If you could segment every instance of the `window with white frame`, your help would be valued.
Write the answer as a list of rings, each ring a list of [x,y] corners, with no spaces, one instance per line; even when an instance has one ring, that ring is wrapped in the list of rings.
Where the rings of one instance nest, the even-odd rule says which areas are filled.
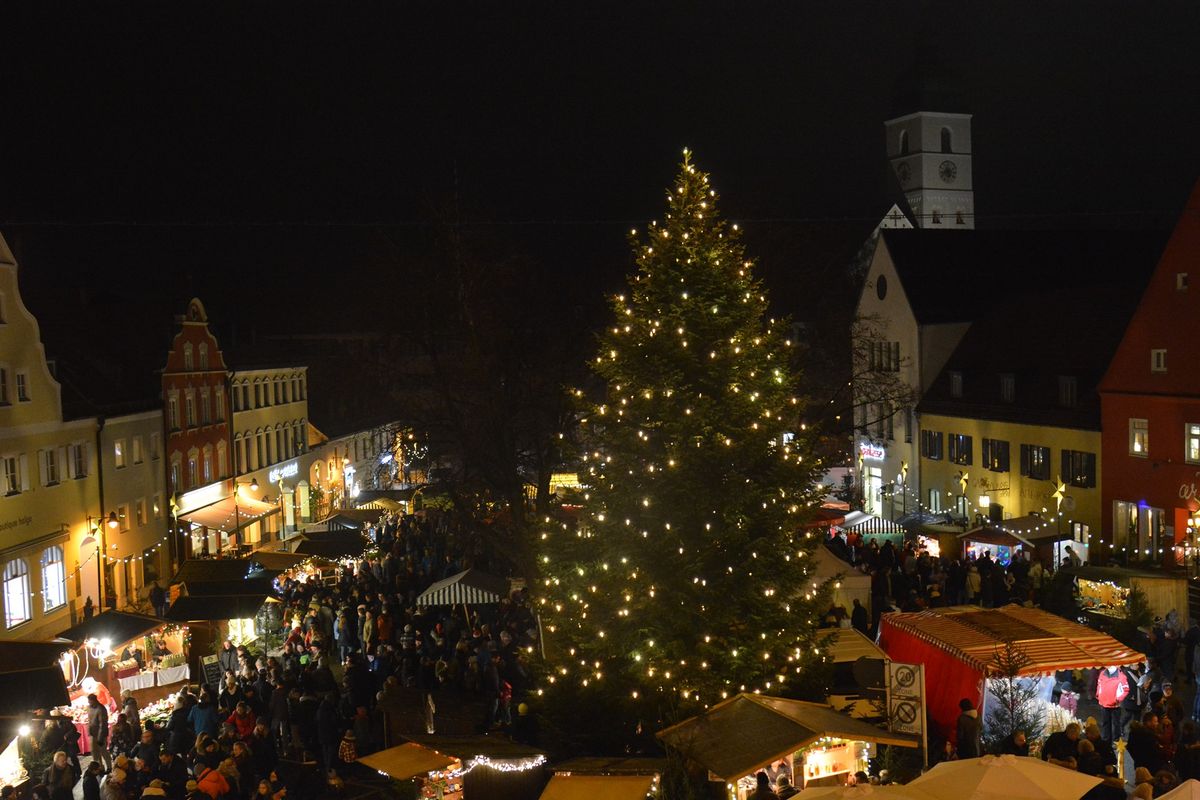
[[[213,482],[213,475],[212,471],[213,461],[213,455],[211,446],[206,445],[203,451],[202,462],[203,473],[202,471],[204,485]]]
[[[141,464],[144,460],[144,444],[142,436],[137,435],[132,437],[131,443],[132,447],[132,460],[133,464]]]
[[[120,532],[129,532],[131,522],[130,509],[128,504],[118,504],[117,511]]]
[[[198,470],[198,460],[197,456],[193,455],[188,458],[188,474],[187,478],[188,482],[188,488],[195,488],[198,484],[199,477]]]
[[[0,405],[6,405],[10,404],[8,382],[8,370],[5,366],[0,366]]]
[[[126,444],[124,439],[118,439],[114,441],[114,462],[117,469],[125,468],[126,464]]]
[[[170,488],[173,493],[177,492],[183,488],[182,473],[182,456],[178,453],[173,453],[171,457],[170,472]]]
[[[261,382],[254,382],[254,408],[258,408],[263,406],[263,395]]]
[[[193,346],[189,343],[185,343],[183,350],[184,369],[190,372],[193,368]]]
[[[1200,463],[1200,423],[1185,423],[1185,460],[1189,463]]]
[[[147,507],[145,498],[138,498],[134,504],[134,520],[137,527],[142,527],[146,525],[147,521]]]
[[[179,401],[177,392],[171,392],[168,397],[168,425],[171,430],[176,430],[180,429]]]
[[[223,387],[216,387],[214,396],[215,416],[216,421],[224,421],[226,418],[225,403],[225,393]]]
[[[66,587],[64,553],[62,546],[54,545],[43,551],[40,561],[42,579],[43,611],[48,612],[66,604]]]
[[[29,402],[31,399],[29,387],[29,380],[28,373],[24,372],[18,372],[15,374],[16,388],[16,393],[18,402]]]
[[[185,422],[188,428],[196,427],[196,402],[194,393],[191,389],[185,392]]]
[[[1167,372],[1167,349],[1151,349],[1151,372]]]
[[[30,590],[28,568],[24,560],[17,558],[6,563],[3,574],[6,627],[10,629],[27,621],[31,618],[30,601]]]
[[[1134,456],[1145,457],[1148,455],[1149,438],[1148,429],[1148,420],[1132,418],[1129,421],[1129,453]]]
[[[212,421],[210,395],[208,388],[203,388],[200,392],[200,421],[202,425],[207,425]]]
[[[42,482],[43,486],[53,486],[58,484],[60,479],[60,466],[59,449],[51,447],[43,450],[39,453]]]
[[[150,457],[152,461],[160,459],[161,454],[161,438],[159,433],[155,432],[150,434]]]
[[[228,473],[228,456],[226,443],[223,440],[217,443],[217,477],[224,478]]]
[[[158,519],[162,517],[164,508],[161,494],[156,493],[153,497],[152,502],[152,511],[155,519]]]
[[[208,347],[206,343],[202,343],[198,346],[199,364],[201,370],[207,370],[209,366]]]
[[[21,493],[21,479],[19,469],[19,456],[11,455],[2,457],[4,477],[4,487],[6,495],[15,495]]]
[[[87,451],[87,444],[82,442],[68,445],[67,450],[67,461],[68,477],[76,480],[86,478],[88,474]]]

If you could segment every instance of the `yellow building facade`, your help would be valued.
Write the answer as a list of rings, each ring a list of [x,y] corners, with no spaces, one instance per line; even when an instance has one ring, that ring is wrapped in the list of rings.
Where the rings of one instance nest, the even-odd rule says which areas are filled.
[[[974,521],[978,515],[1011,519],[1036,513],[1051,519],[1059,506],[1055,493],[1060,480],[1064,483],[1061,531],[1086,544],[1092,536],[1099,536],[1101,521],[1100,431],[1036,425],[927,413],[920,414],[921,505],[931,512],[945,512]]]

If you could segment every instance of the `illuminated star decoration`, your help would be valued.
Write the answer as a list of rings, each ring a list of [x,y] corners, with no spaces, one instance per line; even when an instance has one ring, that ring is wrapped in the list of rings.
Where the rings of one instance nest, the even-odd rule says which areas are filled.
[[[1056,512],[1061,510],[1061,507],[1066,495],[1066,484],[1062,481],[1061,476],[1056,476],[1055,489],[1052,496],[1056,502]]]

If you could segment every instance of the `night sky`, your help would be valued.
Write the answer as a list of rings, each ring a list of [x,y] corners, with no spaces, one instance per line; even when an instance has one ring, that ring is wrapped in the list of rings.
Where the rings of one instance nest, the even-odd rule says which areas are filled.
[[[788,293],[788,275],[820,276],[845,254],[827,243],[877,217],[884,179],[883,126],[920,47],[933,47],[973,115],[976,195],[980,227],[1167,226],[1200,172],[1200,60],[1194,57],[1200,6],[1193,2],[1006,2],[666,3],[279,4],[245,3],[4,4],[1,10],[0,230],[15,243],[34,293],[70,285],[127,299],[201,292],[244,313],[249,298],[278,298],[292,309],[319,299],[345,325],[363,324],[382,308],[372,283],[401,292],[408,270],[423,269],[434,224],[461,223],[545,263],[562,279],[584,274],[583,286],[612,286],[628,268],[623,232],[657,214],[682,147],[690,146],[723,194],[725,214],[745,222],[750,250],[761,256],[774,294]]]

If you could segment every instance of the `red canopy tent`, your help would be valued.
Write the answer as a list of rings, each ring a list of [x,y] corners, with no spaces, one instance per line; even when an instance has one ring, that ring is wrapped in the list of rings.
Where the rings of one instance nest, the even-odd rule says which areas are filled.
[[[1143,661],[1146,656],[1097,631],[1040,609],[1011,605],[996,609],[960,606],[909,613],[886,614],[881,618],[879,640],[882,648],[893,661],[926,665],[926,708],[933,725],[942,735],[953,736],[961,698],[968,698],[978,707],[982,704],[985,678],[996,674],[996,655],[1007,639],[1016,643],[1031,660],[1020,674],[1027,676],[1048,676],[1059,670],[1128,665]]]

